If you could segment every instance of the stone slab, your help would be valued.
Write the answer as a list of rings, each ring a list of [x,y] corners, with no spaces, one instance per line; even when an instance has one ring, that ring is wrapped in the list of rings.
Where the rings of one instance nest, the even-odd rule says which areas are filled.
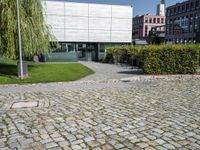
[[[27,108],[38,107],[38,103],[39,105],[38,101],[33,101],[29,102],[16,102],[12,104],[11,109],[23,108]]]

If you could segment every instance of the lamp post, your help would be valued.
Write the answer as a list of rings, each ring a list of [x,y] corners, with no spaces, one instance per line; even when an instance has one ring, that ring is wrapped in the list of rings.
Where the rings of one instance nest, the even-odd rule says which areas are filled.
[[[18,40],[19,54],[19,60],[20,66],[18,68],[19,70],[17,71],[20,71],[20,79],[23,80],[23,66],[22,53],[22,49],[21,38],[21,34],[20,19],[19,4],[19,0],[16,0],[17,8],[17,14],[18,28]]]

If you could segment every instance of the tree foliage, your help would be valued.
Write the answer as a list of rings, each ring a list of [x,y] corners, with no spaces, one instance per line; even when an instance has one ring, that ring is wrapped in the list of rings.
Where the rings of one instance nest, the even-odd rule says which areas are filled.
[[[44,19],[42,1],[40,0],[19,0],[19,7],[21,20],[22,46],[23,56],[26,57],[30,57],[34,55],[36,53],[44,53],[48,52],[48,48],[49,42],[51,35],[48,29],[48,26],[44,23]],[[18,55],[18,40],[17,19],[16,4],[16,0],[0,0],[0,57],[10,58],[12,59],[16,59]]]

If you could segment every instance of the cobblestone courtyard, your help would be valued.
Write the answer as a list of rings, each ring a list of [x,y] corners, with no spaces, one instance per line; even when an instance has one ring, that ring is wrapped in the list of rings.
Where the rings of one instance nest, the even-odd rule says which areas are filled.
[[[9,93],[1,89],[0,100],[0,149],[19,149],[36,150],[53,149],[58,150],[62,149],[85,150],[112,150],[116,149],[125,150],[138,150],[142,149],[151,150],[156,149],[160,150],[171,149],[193,149],[195,150],[200,149],[200,78],[192,78],[194,79],[176,80],[168,81],[164,80],[156,81],[144,81],[101,83],[76,83],[76,87],[72,83],[68,83],[66,87],[62,89],[57,88],[57,90],[53,89],[25,92],[18,91]],[[40,106],[32,108],[20,108],[12,109],[10,108],[13,103],[19,101],[38,101]],[[23,89],[29,89],[29,85],[24,85]]]

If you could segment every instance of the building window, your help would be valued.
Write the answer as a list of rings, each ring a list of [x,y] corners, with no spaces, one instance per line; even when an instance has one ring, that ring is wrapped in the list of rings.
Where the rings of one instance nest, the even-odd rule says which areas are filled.
[[[146,24],[145,29],[145,36],[149,35],[148,34],[148,26]]]
[[[149,18],[149,23],[152,23],[152,18]]]
[[[189,4],[186,4],[186,11],[189,11]]]
[[[189,18],[189,31],[190,33],[193,32],[193,22],[194,22],[193,18],[193,14],[191,14]]]
[[[173,9],[170,9],[170,15],[173,15]]]
[[[173,30],[173,23],[172,19],[170,19],[169,26],[169,34],[172,34]]]
[[[176,6],[174,9],[174,14],[178,13],[177,12]]]
[[[76,50],[76,48],[74,47],[76,47],[74,43],[67,43],[65,46],[65,50],[68,52],[75,52]]]
[[[180,13],[180,6],[178,6],[178,13]]]
[[[191,2],[190,7],[191,10],[195,9],[194,8],[194,4],[195,3]]]
[[[160,22],[160,18],[157,18],[157,22],[159,25]]]
[[[179,17],[175,19],[174,22],[174,29],[173,29],[175,34],[179,34],[182,33],[181,22],[180,18]]]
[[[199,6],[199,0],[197,0],[195,6],[196,4],[196,8],[200,7]]]
[[[181,23],[182,33],[188,33],[189,31],[189,21],[188,16],[183,16],[181,19]]]
[[[161,23],[164,24],[164,18],[161,18]]]
[[[194,32],[197,32],[198,28],[198,18],[197,14],[194,14]]]
[[[106,48],[105,45],[106,44],[100,44],[100,52],[103,53],[104,53]]]
[[[156,18],[153,18],[153,23],[156,23]]]
[[[182,5],[182,12],[185,12],[185,5]]]
[[[167,12],[167,16],[170,16],[170,12],[168,8]]]
[[[148,19],[149,18],[145,17],[145,23],[148,23]]]

